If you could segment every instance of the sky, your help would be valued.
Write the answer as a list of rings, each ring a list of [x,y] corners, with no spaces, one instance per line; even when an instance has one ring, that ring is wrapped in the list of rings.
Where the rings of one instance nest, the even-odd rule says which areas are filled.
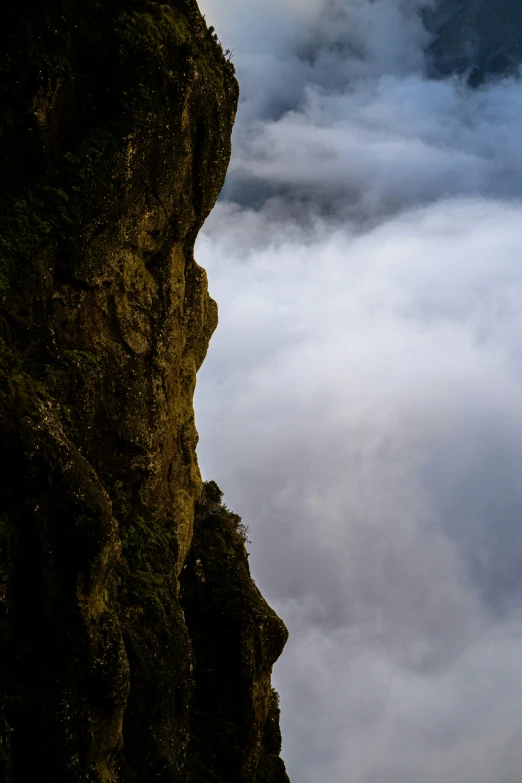
[[[424,52],[431,39],[422,22],[420,0],[199,0],[203,12],[231,53],[242,89],[231,164],[223,194],[197,240],[196,259],[208,271],[210,292],[219,304],[220,323],[199,376],[195,400],[203,478],[217,480],[225,501],[249,527],[251,569],[261,591],[287,623],[291,638],[273,674],[282,705],[283,753],[292,783],[520,783],[522,764],[522,187],[522,88],[516,76],[470,89],[462,77],[428,80]]]

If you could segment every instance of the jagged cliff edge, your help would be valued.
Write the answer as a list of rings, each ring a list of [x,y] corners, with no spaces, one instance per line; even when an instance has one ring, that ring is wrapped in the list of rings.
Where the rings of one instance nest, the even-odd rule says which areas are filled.
[[[288,780],[281,758],[277,698],[270,685],[271,668],[288,638],[283,624],[262,598],[250,577],[241,521],[221,503],[221,492],[212,481],[202,487],[195,451],[197,442],[192,400],[197,372],[217,323],[217,307],[208,294],[206,275],[193,258],[194,241],[221,188],[226,173],[238,91],[233,68],[205,24],[194,0],[161,3],[132,0],[25,0],[4,11],[0,33],[0,655],[0,779],[6,783],[49,778],[56,781],[196,781],[282,783]]]

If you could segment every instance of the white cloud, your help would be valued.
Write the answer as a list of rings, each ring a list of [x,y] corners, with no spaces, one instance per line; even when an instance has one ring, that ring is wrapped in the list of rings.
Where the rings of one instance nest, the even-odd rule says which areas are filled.
[[[210,288],[220,307],[220,325],[199,378],[196,398],[202,472],[216,479],[251,529],[253,570],[261,588],[290,625],[291,641],[276,671],[282,696],[285,755],[294,783],[314,783],[323,778],[336,783],[517,783],[522,759],[522,708],[515,689],[521,673],[522,520],[522,234],[521,90],[515,78],[472,92],[458,81],[431,82],[422,75],[422,48],[427,41],[415,1],[255,2],[240,6],[230,0],[204,0],[204,9],[226,44],[234,47],[244,92],[230,177],[225,193],[197,242],[197,260],[209,270]]]

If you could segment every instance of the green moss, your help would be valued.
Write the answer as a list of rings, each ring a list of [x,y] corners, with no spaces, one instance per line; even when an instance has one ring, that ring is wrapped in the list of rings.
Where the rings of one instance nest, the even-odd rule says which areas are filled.
[[[136,514],[122,539],[122,552],[126,562],[122,569],[126,574],[126,586],[131,600],[140,605],[160,611],[165,607],[165,601],[171,599],[171,591],[172,573],[167,574],[157,568],[157,564],[163,560],[167,551],[174,553],[177,549],[177,539],[174,529],[169,530],[150,512],[143,516]]]
[[[121,481],[116,481],[113,485],[111,493],[116,514],[120,522],[120,532],[122,544],[122,557],[118,566],[119,577],[124,588],[124,602],[161,613],[173,599],[172,593],[178,547],[176,531],[171,520],[167,519],[158,509],[140,504],[134,504],[125,491]]]
[[[100,361],[95,355],[89,352],[80,350],[64,350],[53,364],[45,364],[40,371],[40,376],[43,384],[51,396],[61,397],[72,381],[77,382],[79,378],[85,383],[89,382],[94,374],[97,374],[100,368]],[[35,367],[35,373],[39,372]]]
[[[4,217],[0,227],[0,293],[5,292],[15,264],[25,261],[33,255],[45,243],[53,237],[64,239],[74,223],[68,212],[69,197],[62,189],[41,185],[33,190],[27,191],[24,198],[11,197],[4,207]]]
[[[193,34],[184,15],[169,5],[157,3],[149,3],[147,11],[135,11],[131,13],[125,13],[120,16],[118,22],[120,29],[125,30],[129,39],[133,41],[140,41],[160,60],[166,60],[163,50],[166,42],[185,43],[193,40]]]
[[[280,698],[278,693],[275,688],[272,687],[270,692],[269,711],[269,715],[274,717],[278,719],[280,714]]]
[[[87,351],[77,350],[65,350],[62,354],[62,361],[67,365],[73,365],[85,373],[88,373],[93,370],[98,368],[100,364],[99,358],[93,354]]]
[[[34,378],[25,369],[17,352],[13,350],[0,338],[0,403],[8,410],[23,411],[27,414],[36,414],[40,402],[49,398],[49,394],[45,385]]]
[[[7,515],[5,514],[0,514],[0,554],[3,555],[9,550],[12,532],[12,525]]]
[[[114,137],[110,134],[99,130],[96,135],[84,139],[74,151],[65,153],[62,159],[66,165],[65,174],[69,180],[73,191],[78,191],[94,178],[97,173],[98,166],[103,157],[111,151],[114,146]]]

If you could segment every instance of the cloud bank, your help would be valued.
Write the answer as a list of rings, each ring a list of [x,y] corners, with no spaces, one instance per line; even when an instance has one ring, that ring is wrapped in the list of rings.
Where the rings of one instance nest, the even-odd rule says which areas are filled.
[[[472,92],[460,78],[433,82],[424,75],[424,50],[430,41],[420,13],[427,3],[395,0],[262,0],[203,0],[202,9],[233,54],[243,90],[231,169],[223,197],[198,240],[197,258],[209,271],[210,289],[220,305],[220,325],[199,378],[196,400],[202,472],[226,489],[225,501],[250,525],[252,569],[261,589],[288,623],[292,637],[275,674],[283,706],[284,753],[293,783],[441,783],[516,783],[522,766],[522,701],[518,693],[522,664],[522,314],[522,213],[521,94],[518,78],[493,81]]]

